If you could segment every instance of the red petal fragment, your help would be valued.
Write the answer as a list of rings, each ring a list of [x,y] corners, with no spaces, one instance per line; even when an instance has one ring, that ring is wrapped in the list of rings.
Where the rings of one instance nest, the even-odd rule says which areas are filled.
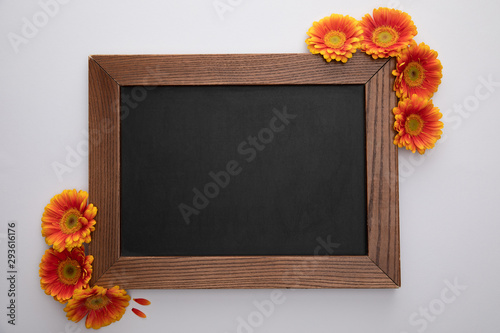
[[[133,300],[139,304],[145,306],[149,305],[152,303],[148,300],[143,298],[134,298]]]
[[[132,312],[133,312],[138,316],[142,318],[146,318],[146,315],[141,311],[135,308],[132,308]]]

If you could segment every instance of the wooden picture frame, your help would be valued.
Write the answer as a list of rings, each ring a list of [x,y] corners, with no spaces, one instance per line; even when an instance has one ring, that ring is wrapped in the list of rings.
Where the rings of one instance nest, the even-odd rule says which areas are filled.
[[[394,78],[391,73],[395,66],[394,58],[376,60],[358,51],[346,64],[334,62],[326,63],[320,56],[308,54],[238,54],[216,55],[94,55],[89,57],[89,193],[91,201],[98,208],[97,223],[88,250],[94,257],[91,285],[110,287],[117,285],[126,289],[252,288],[398,288],[400,284],[398,169],[397,147],[392,142],[394,137],[392,108],[398,103],[393,88]],[[368,254],[357,256],[328,255],[320,256],[200,256],[144,257],[122,257],[120,250],[120,86],[213,85],[309,85],[313,84],[331,85],[360,84],[365,86],[366,168]]]

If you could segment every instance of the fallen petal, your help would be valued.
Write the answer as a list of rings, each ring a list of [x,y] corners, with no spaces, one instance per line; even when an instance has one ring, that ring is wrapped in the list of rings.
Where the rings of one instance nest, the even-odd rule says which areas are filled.
[[[139,304],[145,306],[149,305],[152,303],[148,300],[143,298],[134,298],[133,300]]]
[[[138,316],[142,318],[146,318],[146,315],[141,311],[135,308],[132,308],[132,312],[133,312]]]

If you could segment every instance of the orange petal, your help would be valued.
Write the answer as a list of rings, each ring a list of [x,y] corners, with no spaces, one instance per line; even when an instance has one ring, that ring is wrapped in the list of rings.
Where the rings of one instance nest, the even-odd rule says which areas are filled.
[[[133,312],[138,316],[142,318],[146,318],[146,315],[141,311],[135,308],[132,308],[132,312]]]
[[[143,298],[134,298],[133,300],[139,304],[145,306],[149,305],[152,303],[148,300]]]

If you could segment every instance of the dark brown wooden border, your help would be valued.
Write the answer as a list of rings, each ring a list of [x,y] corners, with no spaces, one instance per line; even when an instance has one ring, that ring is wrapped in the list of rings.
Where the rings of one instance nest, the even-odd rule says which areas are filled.
[[[106,287],[117,285],[125,289],[260,288],[396,288],[400,286],[399,213],[397,147],[391,143],[394,137],[392,108],[398,103],[392,87],[394,81],[391,72],[395,65],[394,59],[372,59],[359,51],[346,64],[325,62],[321,57],[308,54],[240,54],[218,55],[96,55],[89,57],[89,193],[91,202],[99,208],[96,227],[89,245],[89,253],[95,256],[91,283]],[[120,86],[191,85],[274,85],[279,84],[365,84],[366,120],[367,196],[368,256],[286,256],[120,257],[120,169],[119,165],[120,119]]]

